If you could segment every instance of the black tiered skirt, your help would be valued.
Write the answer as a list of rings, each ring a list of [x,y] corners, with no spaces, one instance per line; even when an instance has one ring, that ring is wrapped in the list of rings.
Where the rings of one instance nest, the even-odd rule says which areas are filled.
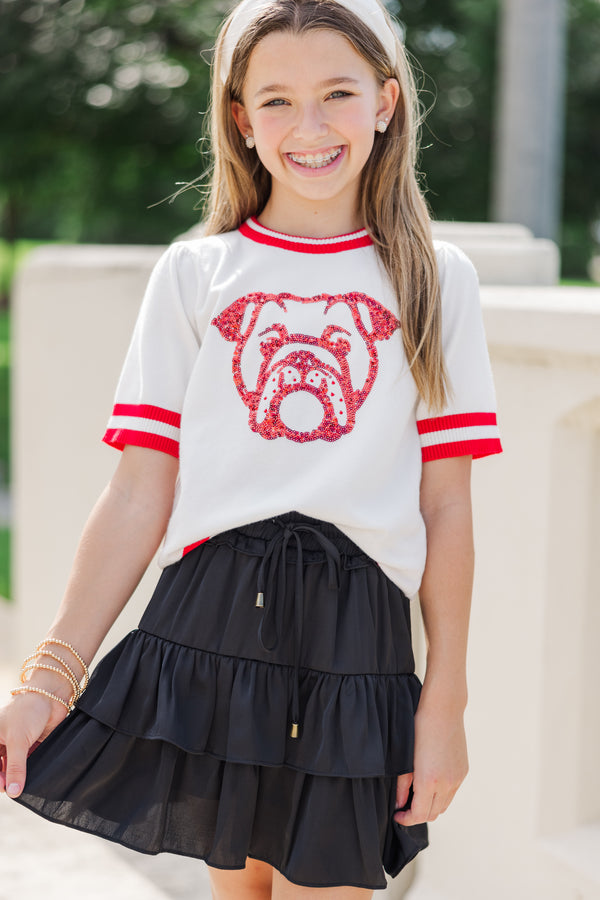
[[[406,828],[394,822],[396,775],[412,771],[415,711],[420,690],[411,649],[409,601],[372,560],[334,526],[293,512],[216,535],[164,570],[139,626],[101,660],[76,708],[30,756],[26,788],[18,801],[49,819],[96,834],[147,854],[167,852],[201,858],[213,867],[243,869],[247,856],[270,863],[292,882],[313,887],[349,885],[373,889],[386,887],[384,870],[395,876],[427,843],[426,825]]]

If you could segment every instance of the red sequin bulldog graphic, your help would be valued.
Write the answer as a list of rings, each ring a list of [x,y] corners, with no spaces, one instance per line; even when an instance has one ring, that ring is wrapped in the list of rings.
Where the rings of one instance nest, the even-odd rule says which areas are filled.
[[[268,440],[282,437],[299,442],[318,440],[334,441],[353,430],[357,413],[373,386],[378,370],[377,341],[387,340],[399,326],[398,320],[381,304],[362,293],[300,297],[285,293],[271,294],[255,292],[236,300],[212,321],[225,339],[235,343],[232,368],[235,385],[248,410],[251,429]]]

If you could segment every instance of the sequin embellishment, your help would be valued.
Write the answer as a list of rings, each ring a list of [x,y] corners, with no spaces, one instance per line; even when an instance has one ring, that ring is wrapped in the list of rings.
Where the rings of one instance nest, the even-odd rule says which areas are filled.
[[[335,441],[354,428],[357,411],[368,395],[377,376],[378,360],[376,341],[389,339],[400,325],[395,316],[379,302],[362,293],[300,297],[285,293],[273,294],[256,292],[237,299],[212,320],[224,339],[235,343],[232,363],[233,379],[239,394],[249,411],[249,425],[254,432],[269,440],[281,437],[298,442],[318,440]]]

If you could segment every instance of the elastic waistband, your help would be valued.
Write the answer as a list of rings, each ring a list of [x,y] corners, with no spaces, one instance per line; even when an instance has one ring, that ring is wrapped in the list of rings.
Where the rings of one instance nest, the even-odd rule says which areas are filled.
[[[317,529],[334,544],[340,554],[346,558],[346,564],[351,561],[353,566],[368,565],[374,563],[371,558],[334,524],[308,516],[295,511],[290,511],[270,518],[246,524],[216,535],[209,540],[216,543],[226,542],[238,549],[259,556],[263,555],[267,545],[280,531],[293,524],[307,525]],[[303,531],[299,533],[305,557],[305,562],[322,561],[326,555],[317,538],[309,532]]]

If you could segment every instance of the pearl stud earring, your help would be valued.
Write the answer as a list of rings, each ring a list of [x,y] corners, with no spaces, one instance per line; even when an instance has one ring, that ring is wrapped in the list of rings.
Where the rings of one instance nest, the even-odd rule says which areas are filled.
[[[245,143],[247,148],[252,150],[255,146],[255,140],[253,136],[248,134],[245,138]]]
[[[375,130],[380,133],[384,133],[387,129],[387,119],[383,120],[378,120],[375,126]]]

